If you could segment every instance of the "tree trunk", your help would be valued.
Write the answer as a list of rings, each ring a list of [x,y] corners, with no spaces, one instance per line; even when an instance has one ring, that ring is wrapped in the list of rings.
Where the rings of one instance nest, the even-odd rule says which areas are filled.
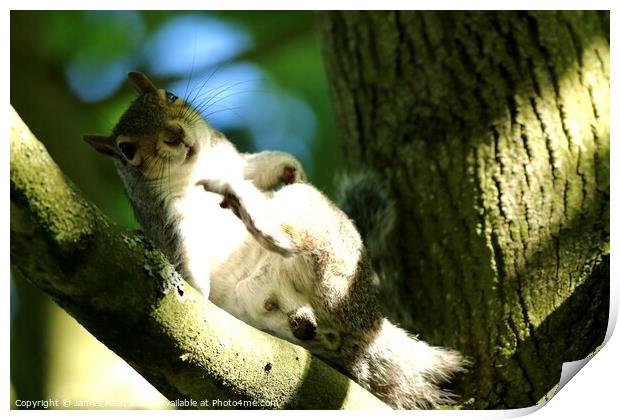
[[[609,12],[327,12],[319,15],[328,75],[349,169],[371,168],[381,174],[397,203],[399,237],[391,242],[390,259],[381,263],[384,290],[391,316],[433,343],[455,347],[474,359],[474,365],[460,387],[472,408],[513,408],[534,405],[558,382],[562,362],[585,357],[603,341],[608,317],[609,244]]]

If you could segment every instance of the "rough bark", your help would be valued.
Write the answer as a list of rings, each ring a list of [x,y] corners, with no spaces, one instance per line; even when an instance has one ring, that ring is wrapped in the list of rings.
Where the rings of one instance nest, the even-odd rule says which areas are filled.
[[[353,382],[312,356],[304,349],[256,330],[214,306],[184,282],[162,255],[141,233],[128,231],[111,223],[98,209],[81,197],[51,159],[45,150],[11,107],[10,111],[11,169],[11,267],[50,296],[99,340],[124,359],[170,400],[192,400],[199,404],[205,400],[270,402],[276,408],[387,408],[384,404]]]
[[[558,382],[562,362],[585,357],[603,341],[608,316],[609,238],[609,12],[407,12],[332,12],[319,15],[329,80],[344,145],[345,159],[353,170],[368,167],[382,174],[397,204],[399,237],[390,243],[391,259],[381,263],[387,306],[394,318],[435,344],[457,347],[476,361],[471,373],[464,379],[461,390],[474,408],[512,408],[533,405]]]

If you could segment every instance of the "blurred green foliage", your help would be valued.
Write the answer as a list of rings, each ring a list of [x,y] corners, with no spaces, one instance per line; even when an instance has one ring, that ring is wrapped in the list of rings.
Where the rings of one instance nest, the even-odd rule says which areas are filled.
[[[10,98],[12,105],[35,134],[46,146],[54,160],[83,193],[114,221],[128,227],[138,227],[112,162],[98,154],[81,140],[84,133],[108,133],[136,94],[124,80],[127,70],[140,70],[151,76],[156,85],[163,87],[184,83],[193,74],[192,83],[202,83],[198,75],[227,75],[225,69],[238,64],[257,70],[261,80],[253,92],[243,92],[244,78],[240,80],[219,80],[220,86],[205,86],[205,92],[216,92],[219,88],[243,106],[233,109],[224,104],[218,113],[227,114],[227,125],[220,129],[245,152],[272,146],[292,152],[303,151],[298,157],[306,167],[313,183],[329,195],[341,157],[313,15],[309,12],[267,12],[245,11],[199,12],[167,11],[123,12],[97,11],[11,11]],[[23,398],[43,398],[54,392],[46,387],[47,352],[54,341],[54,326],[48,323],[49,300],[17,276],[12,284],[12,301],[11,379],[16,396]],[[196,57],[202,50],[198,33],[209,33],[210,57]],[[162,70],[165,64],[179,64],[180,56],[185,62],[185,69],[178,73]],[[195,52],[190,65],[179,54],[188,47]],[[289,131],[305,144],[286,143]],[[195,28],[181,25],[171,25],[175,22],[194,22]],[[232,49],[234,39],[246,42]],[[262,101],[271,105],[262,113]],[[282,136],[277,142],[273,133]],[[230,86],[242,86],[236,91]],[[252,118],[253,126],[246,124]]]
[[[83,133],[90,132],[109,133],[114,124],[136,94],[124,81],[109,95],[99,100],[85,102],[72,86],[70,75],[104,67],[111,62],[117,64],[116,72],[124,75],[128,70],[137,69],[146,72],[159,86],[168,86],[175,82],[184,82],[192,74],[216,74],[230,64],[248,63],[259,68],[270,82],[258,88],[265,98],[280,98],[284,95],[293,96],[312,111],[316,127],[307,143],[308,155],[299,157],[308,168],[313,182],[327,193],[331,191],[334,172],[341,162],[319,46],[313,23],[314,17],[308,12],[104,12],[47,11],[43,12],[11,12],[11,103],[29,126],[46,145],[54,159],[84,193],[117,222],[127,226],[136,226],[112,163],[97,155],[80,140]],[[251,39],[251,46],[236,56],[201,69],[188,67],[185,75],[153,76],[149,63],[154,58],[144,51],[158,31],[173,19],[192,15],[205,16],[243,30]],[[222,129],[243,150],[257,150],[256,138],[261,134],[251,133],[243,127],[244,111],[223,109],[239,121],[239,127],[226,127]],[[244,96],[243,86],[248,80],[226,80],[219,86],[205,86],[204,90],[213,92],[221,89],[228,96]],[[264,114],[262,124],[268,125],[277,120],[277,113]],[[81,76],[75,78],[91,82],[93,89],[97,88],[97,75]],[[197,43],[195,38],[178,40],[190,45]],[[103,73],[100,84],[111,84]],[[231,85],[241,86],[229,94]],[[191,82],[202,84],[202,79]]]

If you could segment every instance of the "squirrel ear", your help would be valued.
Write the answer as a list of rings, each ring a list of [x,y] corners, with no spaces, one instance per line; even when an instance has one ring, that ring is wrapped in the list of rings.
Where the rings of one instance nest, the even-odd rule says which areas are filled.
[[[83,136],[84,141],[91,145],[94,149],[103,154],[114,157],[118,156],[117,152],[111,137],[99,134],[87,134]]]
[[[157,89],[155,86],[147,76],[140,72],[133,71],[128,73],[128,78],[131,84],[135,87],[138,92],[142,94],[149,93],[153,93],[157,91]]]

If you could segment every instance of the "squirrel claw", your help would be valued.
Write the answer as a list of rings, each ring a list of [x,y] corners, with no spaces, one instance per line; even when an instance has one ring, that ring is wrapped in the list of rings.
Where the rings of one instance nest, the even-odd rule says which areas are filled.
[[[222,209],[226,209],[230,208],[231,204],[229,196],[227,196],[225,195],[219,205]]]
[[[236,215],[238,212],[239,200],[233,192],[232,188],[228,183],[215,180],[210,180],[204,179],[197,182],[196,183],[197,186],[202,186],[205,191],[215,193],[223,196],[222,200],[219,205],[222,209],[231,209]]]
[[[291,184],[295,182],[296,178],[296,173],[297,171],[295,167],[289,166],[285,166],[280,177],[281,181],[285,183],[286,184]]]
[[[230,187],[227,183],[215,180],[202,179],[196,182],[195,186],[202,186],[205,191],[223,195],[230,191]]]
[[[195,185],[198,186],[202,186],[205,191],[210,192],[212,191],[212,189],[208,180],[202,179],[204,180],[201,180],[197,181]]]

